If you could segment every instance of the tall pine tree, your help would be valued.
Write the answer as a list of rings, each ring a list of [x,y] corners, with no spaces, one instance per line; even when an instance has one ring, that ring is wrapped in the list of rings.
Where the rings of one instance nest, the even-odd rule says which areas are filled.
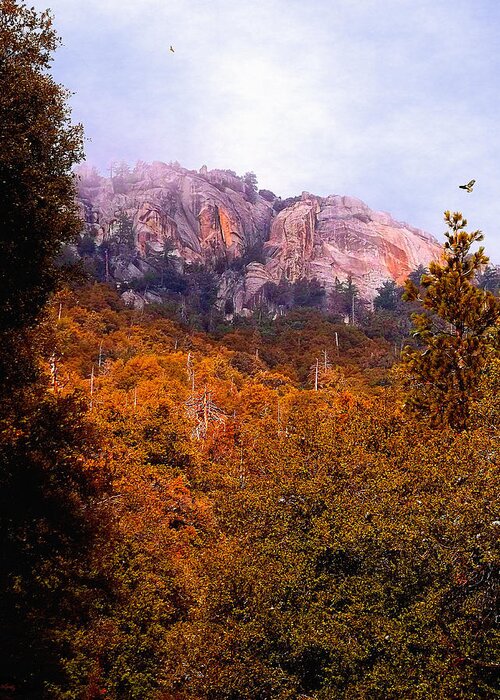
[[[471,245],[484,239],[480,231],[466,232],[467,221],[461,213],[445,211],[445,220],[448,226],[442,260],[431,262],[428,274],[422,275],[420,288],[411,280],[406,281],[405,300],[421,302],[422,313],[414,314],[414,335],[418,342],[417,348],[405,348],[404,363],[408,393],[407,407],[429,416],[433,425],[448,425],[459,431],[468,428],[471,401],[477,398],[480,377],[492,353],[498,350],[495,329],[500,319],[500,302],[491,293],[474,286],[475,274],[489,262],[483,247],[471,254]]]

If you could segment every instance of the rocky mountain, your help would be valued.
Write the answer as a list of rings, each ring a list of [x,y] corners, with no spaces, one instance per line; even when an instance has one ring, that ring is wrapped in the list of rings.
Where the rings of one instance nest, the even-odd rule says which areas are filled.
[[[439,255],[440,247],[435,238],[426,232],[395,220],[387,213],[374,211],[354,197],[335,195],[320,197],[305,192],[299,197],[283,200],[267,190],[257,191],[255,175],[240,177],[228,170],[208,170],[205,165],[198,171],[187,170],[178,165],[155,162],[151,164],[140,163],[132,170],[123,164],[114,168],[109,177],[101,177],[94,169],[80,168],[78,195],[85,227],[80,250],[86,243],[105,256],[106,275],[125,286],[148,275],[153,279],[163,265],[173,267],[181,274],[197,265],[216,272],[218,281],[217,304],[222,308],[229,300],[235,313],[244,313],[266,299],[267,291],[285,282],[292,283],[302,280],[318,280],[328,293],[339,283],[351,278],[363,298],[372,299],[378,287],[388,278],[401,283],[411,271]]]

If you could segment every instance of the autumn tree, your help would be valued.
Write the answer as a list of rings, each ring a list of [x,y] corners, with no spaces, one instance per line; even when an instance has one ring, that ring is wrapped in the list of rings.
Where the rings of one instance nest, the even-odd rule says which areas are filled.
[[[445,211],[445,220],[448,226],[442,260],[431,262],[428,273],[422,276],[419,287],[410,279],[406,284],[405,298],[410,301],[420,301],[422,313],[414,314],[414,334],[420,345],[415,349],[406,348],[404,360],[408,390],[407,406],[429,416],[433,425],[446,424],[457,430],[464,430],[469,423],[470,402],[477,397],[477,391],[481,374],[493,349],[492,330],[500,318],[500,302],[489,292],[474,286],[474,278],[477,272],[489,262],[483,247],[471,254],[471,246],[484,238],[480,231],[466,232],[467,221],[461,213]]]
[[[288,400],[281,432],[269,428],[255,406],[251,438],[234,453],[242,469],[226,468],[223,481],[211,479],[221,536],[199,560],[199,607],[184,621],[172,627],[167,638],[166,677],[181,697],[233,700],[315,698],[465,698],[490,699],[498,692],[498,633],[493,610],[498,583],[497,524],[494,508],[497,464],[493,437],[432,430],[400,411],[391,394],[370,405],[341,393],[326,406],[320,392],[301,392]]]
[[[74,682],[70,693],[48,696],[74,698],[189,698],[234,700],[355,697],[364,698],[438,697],[490,699],[498,689],[498,639],[493,612],[498,581],[498,521],[495,509],[499,371],[497,360],[482,375],[482,398],[470,408],[474,420],[465,434],[443,427],[438,431],[402,411],[390,386],[374,397],[366,396],[354,368],[383,349],[352,325],[333,323],[317,311],[296,310],[273,321],[243,319],[223,337],[194,332],[150,305],[140,315],[124,307],[118,293],[105,285],[91,285],[63,297],[63,314],[57,325],[61,351],[61,374],[71,370],[72,381],[89,395],[89,374],[102,348],[107,361],[98,376],[92,418],[106,434],[113,491],[95,500],[100,520],[110,508],[120,535],[112,538],[103,584],[115,593],[110,605],[104,601],[90,634],[80,622],[65,632],[65,640],[84,647],[78,659],[69,661]],[[190,403],[209,428],[203,440],[194,439],[184,410]],[[316,357],[326,374],[315,392],[301,388]],[[215,414],[211,392],[226,421],[211,421]],[[194,369],[197,388],[208,387],[205,398],[192,390]]]

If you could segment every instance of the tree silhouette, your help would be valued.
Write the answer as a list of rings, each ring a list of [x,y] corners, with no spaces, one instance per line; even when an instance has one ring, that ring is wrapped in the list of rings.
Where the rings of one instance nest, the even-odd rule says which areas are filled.
[[[12,0],[0,0],[0,153],[0,240],[2,248],[0,259],[0,306],[2,310],[1,329],[10,330],[33,322],[53,288],[58,275],[55,259],[63,243],[80,231],[81,227],[75,203],[72,166],[83,157],[81,127],[71,125],[67,91],[57,84],[48,72],[52,53],[60,42],[53,29],[51,15],[46,12],[39,14]]]

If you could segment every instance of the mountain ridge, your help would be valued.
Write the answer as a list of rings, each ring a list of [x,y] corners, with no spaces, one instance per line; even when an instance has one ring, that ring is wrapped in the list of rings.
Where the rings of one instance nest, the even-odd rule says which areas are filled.
[[[335,194],[323,198],[307,192],[284,200],[268,190],[258,190],[254,173],[239,177],[234,171],[203,168],[198,171],[156,161],[150,164],[139,162],[132,171],[125,163],[115,166],[109,177],[102,177],[94,168],[84,167],[78,170],[78,199],[84,224],[84,237],[106,256],[106,275],[125,286],[158,270],[166,261],[181,274],[195,264],[215,271],[217,275],[217,305],[221,308],[229,302],[233,312],[240,314],[250,313],[257,304],[273,305],[268,290],[281,284],[317,280],[325,290],[326,299],[338,284],[351,280],[365,299],[372,300],[379,286],[388,279],[401,283],[412,270],[439,256],[441,247],[431,234],[394,219],[389,213],[374,211],[356,197]],[[124,222],[128,239],[123,242]]]

